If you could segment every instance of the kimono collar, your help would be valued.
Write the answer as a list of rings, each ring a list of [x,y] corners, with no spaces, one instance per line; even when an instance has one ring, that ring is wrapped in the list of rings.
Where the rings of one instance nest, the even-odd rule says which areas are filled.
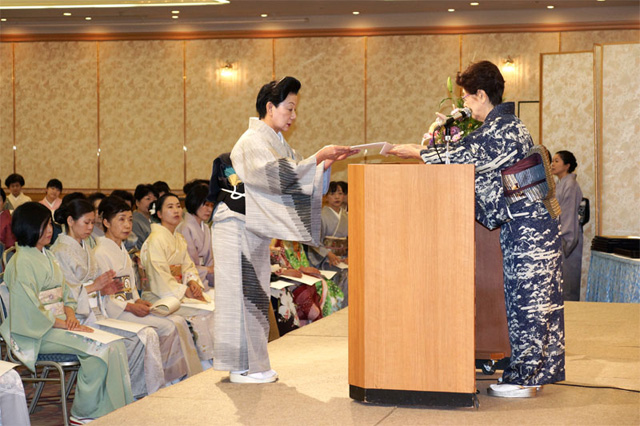
[[[175,238],[178,231],[177,232],[178,227],[176,227],[176,230],[172,233],[169,229],[158,223],[153,223],[152,222],[151,227],[152,232],[163,233],[173,236]]]
[[[251,117],[249,123],[249,129],[252,130],[261,135],[271,144],[274,149],[284,149],[284,153],[280,152],[280,155],[292,158],[295,157],[293,150],[288,144],[284,138],[281,132],[276,132],[268,125],[256,117]]]
[[[569,173],[563,177],[560,181],[567,179],[567,180],[571,180],[571,179],[575,181],[576,179],[577,181],[577,175],[574,173]]]
[[[115,248],[121,250],[124,248],[126,250],[124,243],[124,241],[122,241],[119,247],[114,241],[109,238],[105,236],[103,236],[97,238],[97,244],[101,245],[102,246],[110,246],[109,249],[113,249]]]
[[[199,228],[203,228],[203,222],[199,223],[198,222],[196,216],[192,214],[187,212],[188,213],[184,216],[184,220],[185,224],[189,224],[195,227]]]
[[[515,115],[515,104],[512,102],[506,102],[497,105],[490,111],[485,119],[484,123],[492,121],[496,119],[500,116],[507,115]]]

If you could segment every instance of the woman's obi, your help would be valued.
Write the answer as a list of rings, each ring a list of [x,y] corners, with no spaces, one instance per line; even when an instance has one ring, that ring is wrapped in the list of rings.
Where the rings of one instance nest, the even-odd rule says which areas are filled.
[[[559,204],[555,196],[555,183],[551,174],[550,169],[549,154],[545,147],[541,145],[537,145],[529,151],[526,157],[501,171],[504,193],[511,215],[516,216],[512,208],[518,205],[529,204],[536,201],[542,201],[553,219],[557,218],[561,212]]]
[[[45,310],[51,311],[56,317],[64,317],[65,314],[64,309],[62,287],[58,287],[56,288],[40,292],[38,297]]]

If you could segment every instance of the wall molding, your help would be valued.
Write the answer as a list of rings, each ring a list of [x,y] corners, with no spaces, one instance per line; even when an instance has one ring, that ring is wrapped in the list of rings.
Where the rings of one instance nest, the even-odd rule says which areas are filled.
[[[406,35],[451,35],[497,33],[552,32],[613,30],[631,30],[640,29],[640,20],[631,21],[570,23],[544,24],[525,24],[466,26],[403,27],[388,28],[334,29],[287,30],[271,31],[223,31],[187,32],[92,33],[18,34],[0,34],[0,42],[72,41],[114,41],[137,40],[183,40],[216,39],[269,38],[324,37],[352,37]]]

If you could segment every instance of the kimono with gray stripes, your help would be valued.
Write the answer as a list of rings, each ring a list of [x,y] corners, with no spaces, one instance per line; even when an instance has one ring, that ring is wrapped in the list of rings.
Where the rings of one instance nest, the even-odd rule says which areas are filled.
[[[267,349],[269,326],[268,318],[270,269],[269,246],[271,239],[276,238],[318,245],[320,237],[320,216],[323,182],[330,173],[324,171],[323,163],[317,165],[315,156],[304,159],[291,148],[283,137],[262,121],[252,117],[248,129],[238,140],[231,153],[232,164],[238,176],[245,184],[246,216],[234,211],[222,202],[216,206],[213,222],[213,244],[216,288],[215,297],[214,368],[218,370],[258,372],[270,370],[270,364]]]

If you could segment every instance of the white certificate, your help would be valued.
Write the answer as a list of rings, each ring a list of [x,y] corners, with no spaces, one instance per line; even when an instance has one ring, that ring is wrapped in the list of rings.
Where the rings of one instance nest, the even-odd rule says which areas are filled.
[[[110,318],[106,318],[95,322],[101,326],[113,328],[123,330],[137,334],[141,329],[148,327],[148,325],[126,321],[119,320]]]
[[[386,142],[374,142],[376,143],[371,143],[352,146],[350,148],[358,149],[363,150],[379,150],[379,155],[386,155],[393,147],[393,145]]]
[[[83,332],[71,330],[67,330],[67,332],[75,334],[106,344],[110,343],[117,340],[123,339],[124,337],[101,330],[97,328],[92,327],[94,331],[92,332]]]

